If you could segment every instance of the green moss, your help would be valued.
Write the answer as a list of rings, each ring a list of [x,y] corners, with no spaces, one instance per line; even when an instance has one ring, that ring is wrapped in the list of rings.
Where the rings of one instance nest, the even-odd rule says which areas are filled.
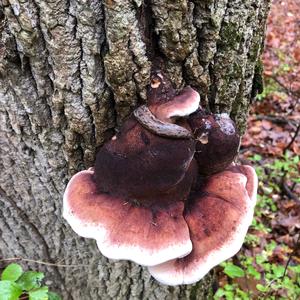
[[[248,54],[249,59],[251,62],[255,62],[257,58],[258,54],[259,55],[261,51],[261,40],[257,38],[252,42],[252,47],[249,52],[249,56]]]
[[[220,42],[223,48],[224,47],[234,49],[238,48],[237,47],[240,43],[243,37],[243,35],[239,30],[238,25],[234,23],[229,23],[225,25],[224,25],[221,32],[220,36],[221,38]]]

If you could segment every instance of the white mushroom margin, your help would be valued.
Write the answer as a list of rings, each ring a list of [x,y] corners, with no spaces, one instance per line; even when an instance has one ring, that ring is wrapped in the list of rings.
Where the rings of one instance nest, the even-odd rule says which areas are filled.
[[[82,237],[95,239],[100,252],[106,257],[110,259],[125,260],[130,260],[143,266],[152,266],[161,264],[172,259],[184,257],[192,251],[192,243],[190,238],[164,248],[159,249],[154,247],[155,250],[144,248],[138,245],[132,245],[128,246],[124,245],[120,245],[113,243],[109,237],[109,229],[106,228],[104,224],[96,224],[92,222],[84,222],[73,213],[68,200],[68,195],[70,187],[75,180],[84,173],[93,174],[93,170],[89,169],[75,174],[69,182],[65,191],[63,199],[63,216],[75,232]]]

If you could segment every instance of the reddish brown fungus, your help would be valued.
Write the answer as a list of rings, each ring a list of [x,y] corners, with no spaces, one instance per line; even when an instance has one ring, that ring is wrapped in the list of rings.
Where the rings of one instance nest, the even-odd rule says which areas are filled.
[[[225,114],[218,115],[208,114],[201,110],[200,110],[190,116],[188,120],[196,140],[196,149],[195,158],[198,164],[200,173],[206,175],[214,174],[223,170],[233,161],[237,154],[240,140],[240,137],[237,129],[233,121]]]
[[[163,283],[172,285],[192,283],[203,277],[213,266],[235,254],[241,246],[248,227],[251,222],[256,198],[257,180],[254,170],[248,166],[236,166],[231,164],[237,152],[240,138],[233,122],[228,116],[207,114],[199,107],[200,96],[192,87],[187,87],[177,94],[164,74],[160,71],[152,73],[147,106],[137,109],[129,119],[125,121],[118,134],[105,144],[98,152],[94,168],[77,173],[69,182],[64,195],[64,216],[76,233],[84,237],[96,239],[99,249],[105,256],[115,259],[128,259],[150,267],[150,272],[155,278]]]

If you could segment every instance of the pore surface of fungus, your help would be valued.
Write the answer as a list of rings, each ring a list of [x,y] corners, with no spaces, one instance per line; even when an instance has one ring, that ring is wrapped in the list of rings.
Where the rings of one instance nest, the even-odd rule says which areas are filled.
[[[97,155],[94,168],[80,172],[73,176],[67,186],[64,196],[63,215],[77,234],[87,238],[94,238],[102,254],[111,259],[127,259],[148,267],[152,276],[163,283],[172,285],[193,283],[202,278],[209,270],[222,261],[234,255],[240,248],[252,219],[256,199],[257,179],[254,170],[249,166],[238,166],[233,163],[239,144],[239,136],[234,123],[227,115],[215,115],[205,112],[199,105],[200,97],[194,89],[186,87],[177,95],[169,81],[161,71],[155,71],[152,75],[147,104],[136,109],[132,115],[125,121],[118,134],[101,147]]]

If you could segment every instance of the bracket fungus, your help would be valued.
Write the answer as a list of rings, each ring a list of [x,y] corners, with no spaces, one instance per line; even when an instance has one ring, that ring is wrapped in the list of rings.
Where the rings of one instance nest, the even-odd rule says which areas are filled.
[[[111,259],[127,259],[148,267],[152,276],[162,283],[170,285],[188,284],[198,281],[216,265],[237,253],[241,246],[252,219],[256,200],[257,178],[253,167],[235,165],[233,161],[237,153],[240,139],[233,121],[226,115],[216,115],[205,112],[200,106],[200,95],[190,87],[186,87],[177,95],[170,82],[162,72],[156,70],[151,77],[147,105],[139,106],[124,123],[119,133],[101,147],[97,154],[95,167],[75,174],[68,184],[64,196],[63,215],[76,233],[83,237],[95,239],[102,254]]]

